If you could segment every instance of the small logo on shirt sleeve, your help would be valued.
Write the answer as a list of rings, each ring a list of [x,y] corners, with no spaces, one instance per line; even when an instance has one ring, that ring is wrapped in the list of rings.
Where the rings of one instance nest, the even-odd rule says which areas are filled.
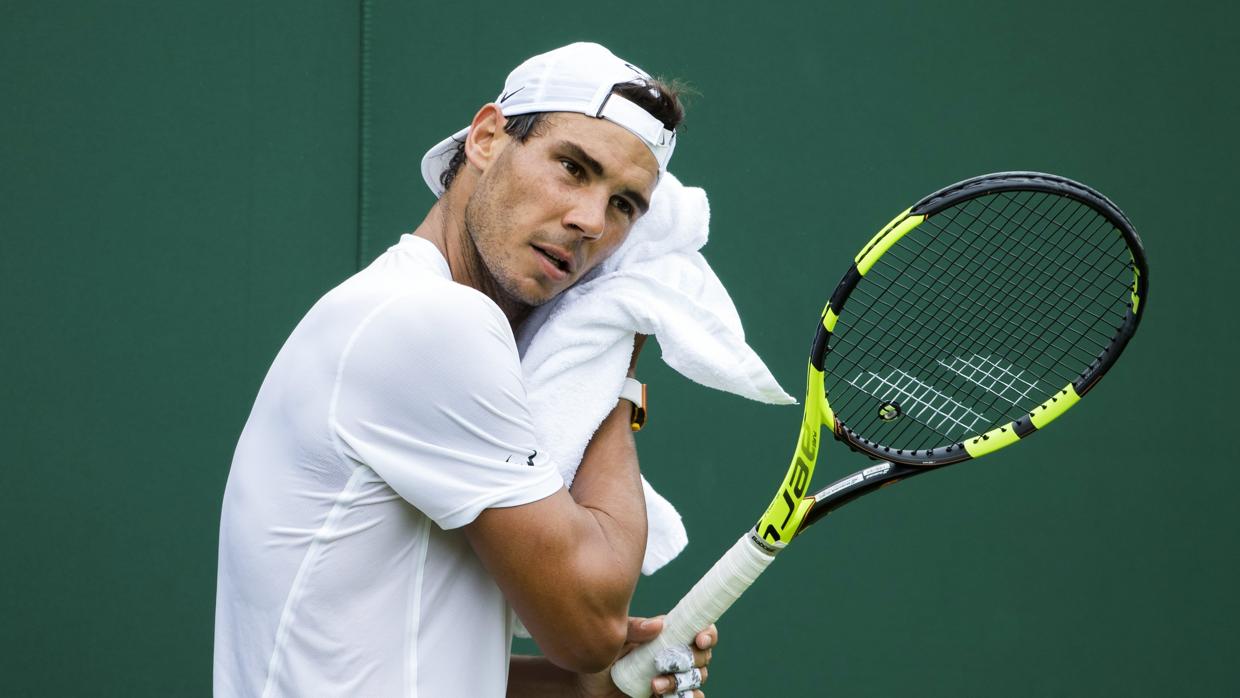
[[[530,466],[534,466],[534,459],[538,453],[536,449],[534,449],[532,454],[527,457],[527,461],[526,465]],[[511,462],[511,455],[504,460],[507,462]]]

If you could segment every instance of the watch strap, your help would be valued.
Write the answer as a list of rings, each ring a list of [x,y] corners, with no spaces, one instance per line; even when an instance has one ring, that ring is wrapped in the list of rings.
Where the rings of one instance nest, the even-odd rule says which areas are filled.
[[[630,421],[631,429],[636,432],[644,426],[647,418],[646,399],[646,385],[631,377],[625,377],[619,397],[633,403]]]

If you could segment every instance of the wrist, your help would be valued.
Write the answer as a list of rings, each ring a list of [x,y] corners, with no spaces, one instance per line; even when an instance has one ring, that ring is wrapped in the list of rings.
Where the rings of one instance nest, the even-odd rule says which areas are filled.
[[[627,375],[629,377],[634,377],[635,374],[638,357],[648,336],[643,334],[638,334],[634,336],[634,347]]]

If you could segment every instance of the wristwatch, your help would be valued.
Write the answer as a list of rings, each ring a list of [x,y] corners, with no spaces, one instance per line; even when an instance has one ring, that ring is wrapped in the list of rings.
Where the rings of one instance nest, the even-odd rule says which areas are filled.
[[[632,402],[632,410],[630,420],[630,426],[633,432],[640,431],[647,421],[646,396],[646,385],[631,377],[626,377],[619,397]]]

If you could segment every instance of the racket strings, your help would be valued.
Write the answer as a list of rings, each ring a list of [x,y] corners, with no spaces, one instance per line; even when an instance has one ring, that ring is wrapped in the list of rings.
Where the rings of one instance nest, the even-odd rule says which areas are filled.
[[[917,410],[909,410],[909,418],[932,429],[950,441],[952,433],[972,430],[984,415],[943,394],[932,386],[899,369],[887,375],[895,381],[880,378],[878,387],[884,389],[882,398],[897,397]],[[887,344],[894,333],[903,336],[925,334],[931,318],[931,314],[897,311],[898,297],[889,303],[891,311],[895,311],[895,320],[880,335],[872,337],[872,349],[863,352],[878,365],[890,360]],[[893,283],[881,287],[877,298],[882,299],[895,288],[911,293],[920,281],[915,276],[910,285],[905,285],[880,273],[880,278]],[[930,251],[943,231],[936,229],[932,239],[924,246],[915,250],[911,257],[900,260],[903,265],[912,266]],[[911,303],[916,308],[929,292],[936,289],[933,283],[921,283],[921,292]],[[924,360],[933,356],[919,344],[909,344],[908,348],[915,350]],[[884,442],[903,443],[900,438],[912,423],[907,420],[902,430]],[[868,380],[865,385],[851,384],[876,397],[880,395],[870,389]],[[849,334],[845,332],[839,335],[842,344],[846,344]],[[963,208],[952,210],[952,221],[962,212]],[[911,327],[914,319],[920,319],[919,327]],[[925,419],[926,410],[930,411],[929,420]],[[880,317],[871,313],[868,318]],[[935,257],[930,257],[932,266]],[[871,372],[872,377],[879,375]]]
[[[836,413],[856,431],[892,447],[919,450],[955,443],[959,438],[1019,417],[1072,379],[1110,345],[1129,303],[1132,266],[1125,241],[1104,216],[1071,198],[1039,192],[1010,192],[979,197],[934,216],[897,243],[857,286],[832,338],[829,394]],[[880,408],[896,402],[910,417],[886,423]]]
[[[1037,272],[1037,268],[1024,263],[1025,259],[1018,258],[1015,260],[1021,264],[1009,265],[1018,268],[1024,268],[1024,272],[1005,277],[1007,281],[1006,287],[998,290],[1007,291],[1028,281],[1030,276]],[[962,317],[977,318],[987,316],[976,312],[978,308],[972,307],[958,306],[959,312],[949,311],[949,320],[957,320]],[[887,277],[887,280],[891,282],[895,288],[899,288],[906,291],[912,291],[910,287],[903,284],[896,278]],[[924,275],[920,283],[923,291],[922,298],[928,291],[936,289],[933,283],[926,283]],[[952,247],[948,250],[954,253],[956,258],[964,258],[967,251]],[[988,291],[988,297],[992,298],[1003,299],[1005,295],[995,293],[995,289],[991,287]],[[924,314],[920,316],[922,328],[929,325],[928,316]],[[1072,297],[1060,292],[1057,296],[1058,300],[1070,301]],[[952,271],[952,269],[940,266],[936,263],[932,268],[937,271]],[[980,282],[976,282],[966,286],[966,290],[971,292],[977,288]],[[981,308],[989,314],[994,308],[988,306]],[[956,269],[964,269],[964,264],[955,264]],[[1103,318],[1095,313],[1093,317],[1099,321]],[[981,249],[974,243],[971,247],[975,250]],[[938,258],[951,258],[950,254]],[[970,330],[977,329],[971,326],[965,328]],[[1085,310],[1086,306],[1078,306],[1081,310]],[[1122,288],[1127,288],[1126,283]],[[1109,334],[1105,337],[1109,340]],[[977,279],[983,278],[974,276]],[[970,334],[966,332],[962,334]]]
[[[874,338],[874,345],[893,334],[898,332],[899,336],[906,336],[911,332],[923,332],[940,324],[941,319],[927,313],[902,313],[897,317],[902,320],[906,319],[911,323],[919,321],[917,327],[897,321],[889,330],[888,336]],[[948,308],[946,321],[959,329],[961,322],[981,317],[976,308],[959,304]],[[878,296],[869,296],[877,302],[887,302],[889,312],[898,310],[895,303],[883,300],[883,295],[895,288],[910,292],[915,289],[901,283],[899,279],[891,277],[879,271],[879,278],[889,282],[889,286],[884,287]],[[955,269],[941,267],[936,260],[943,259],[967,259],[966,250],[949,247],[950,255],[941,254],[931,259],[932,269],[941,272],[951,272]],[[918,303],[931,291],[937,288],[923,276],[913,283],[921,284],[922,292],[914,301],[914,305]],[[929,243],[917,253],[918,258],[932,247]],[[958,270],[967,271],[963,262],[958,262],[955,266]],[[901,264],[909,264],[916,259],[900,259]],[[865,293],[866,285],[861,285],[855,292]],[[927,350],[922,350],[923,358],[931,358]],[[969,331],[959,333],[960,337],[968,336]],[[1042,364],[1042,368],[1051,371],[1052,367]],[[877,358],[877,354],[872,351],[869,358]],[[976,283],[967,288],[971,293]],[[965,325],[966,331],[975,329]],[[841,338],[841,344],[846,340],[846,335]],[[936,227],[936,237],[940,234]],[[957,215],[964,211],[956,210]]]
[[[1029,281],[1045,269],[1035,264],[1044,254],[1018,238],[1017,243],[1031,253],[1027,257],[1015,256],[1007,266],[1016,272],[1000,278],[1000,282],[1007,281],[1002,286],[985,289],[991,305],[981,308],[986,311],[992,311],[994,306],[1008,298],[1014,289],[1023,286],[1027,286]],[[1061,301],[1076,305],[1072,296],[1062,290],[1068,286],[1063,278],[1052,278],[1049,287],[1055,289],[1055,299]],[[968,250],[950,249],[964,259],[968,251],[985,252],[981,245],[965,240]],[[1061,226],[1061,234],[1051,241],[1057,244],[1061,238],[1065,237],[1069,227]],[[996,233],[1002,233],[1002,228],[987,222],[981,222]],[[1077,206],[1078,218],[1071,220],[1072,224],[1079,220],[1079,216],[1091,210]],[[1071,256],[1077,256],[1073,251],[1059,244],[1058,248]],[[967,265],[962,262],[954,267],[967,272]],[[969,288],[975,291],[984,277],[974,276],[980,281]],[[1095,313],[1094,318],[1101,321],[1101,316]],[[938,225],[931,219],[926,224]],[[1087,306],[1078,306],[1081,310],[1085,310]],[[1100,222],[1105,223],[1105,219],[1098,218]],[[996,261],[992,255],[989,261]],[[1027,298],[1037,298],[1031,294]],[[986,316],[975,314],[978,318]],[[1032,212],[1027,206],[1021,206]],[[943,271],[951,270],[939,268]]]
[[[1058,249],[1077,262],[1074,266],[1050,265],[1050,279],[1039,285],[1044,289],[1055,289],[1054,298],[1060,302],[1060,307],[1070,306],[1078,310],[1074,318],[1078,319],[1089,310],[1096,297],[1084,304],[1075,302],[1083,288],[1090,280],[1101,279],[1107,261],[1123,261],[1123,257],[1115,255],[1109,260],[1105,258],[1093,263],[1082,274],[1081,265],[1087,258],[1082,252],[1082,247],[1072,248],[1070,239],[1068,245],[1059,244],[1068,231],[1075,228],[1079,215],[1070,227],[1061,227],[1059,235],[1051,240]],[[1031,281],[1048,269],[1036,265],[1037,259],[1023,258],[1018,255],[1013,266],[1018,272],[1006,277],[1006,282],[1002,287],[987,289],[990,297],[996,299],[994,303],[983,308],[975,317],[994,317],[997,303],[1012,296],[1016,289],[1029,286]],[[1021,308],[1023,317],[1033,319],[1034,326],[1045,331],[1051,329],[1052,317],[1046,317],[1046,325],[1039,324],[1036,310],[1043,302],[1041,295],[1025,294]],[[1103,315],[1092,311],[1089,316],[1096,322],[1083,326],[1078,323],[1070,323],[1064,327],[1075,326],[1083,332],[1093,331],[1098,334],[1097,340],[1108,343],[1114,335],[1106,330]],[[1078,240],[1087,241],[1098,236],[1101,228],[1110,224],[1104,217],[1096,214],[1094,226],[1082,235],[1071,236]],[[1085,338],[1083,334],[1070,343],[1070,348],[1079,348]],[[1010,325],[1016,325],[1019,315],[1009,314],[1006,321]],[[1090,243],[1096,251],[1106,255],[1105,250],[1095,243]],[[963,334],[970,335],[979,328],[971,325]],[[1092,212],[1088,207],[1076,206],[1079,213]],[[1018,239],[1019,244],[1031,250],[1031,246]],[[1128,289],[1127,283],[1119,282],[1121,288]],[[989,225],[998,235],[1002,230]],[[1039,352],[1029,351],[1030,356],[1036,356]],[[1020,335],[1011,335],[1014,343]],[[1031,255],[1039,254],[1035,249]]]
[[[1047,258],[1041,252],[1021,238],[1017,238],[1013,241],[1030,253],[1028,257],[1017,256],[1015,260],[1023,271],[1006,277],[1010,282],[1007,288],[1001,289],[1007,291],[1045,269],[1036,265]],[[1086,236],[1068,236],[1068,231],[1076,227],[1076,223],[1092,209],[1077,206],[1077,217],[1068,221],[1069,225],[1059,224],[1059,234],[1050,240],[1058,250],[1064,252],[1067,256],[1082,259],[1079,248],[1074,250],[1070,247],[1074,241],[1081,241],[1096,232],[1096,228],[1086,232]],[[1058,291],[1057,299],[1075,305],[1084,310],[1086,306],[1076,304],[1070,295],[1060,290],[1067,287],[1064,277],[1050,279],[1049,288]],[[1002,234],[1002,227],[994,225],[993,220],[982,224],[998,234]],[[1027,216],[1035,214],[1036,210],[1018,201],[1013,196],[1012,201],[1028,211]],[[1023,221],[1014,221],[1015,226],[1033,235],[1033,230],[1024,227]],[[1052,274],[1056,268],[1065,271],[1064,276],[1074,275],[1067,273],[1068,267],[1051,265]],[[1107,224],[1106,220],[1099,216],[1096,225]],[[1076,273],[1076,281],[1085,280],[1084,275]],[[1101,319],[1101,315],[1094,313],[1095,319]],[[1071,271],[1076,272],[1075,266]],[[1059,243],[1066,240],[1066,244]]]
[[[1106,218],[1094,212],[1096,217],[1095,227],[1084,234],[1068,238],[1068,246],[1061,245],[1057,248],[1078,259],[1078,264],[1071,269],[1071,273],[1065,273],[1064,276],[1075,276],[1077,282],[1103,281],[1109,284],[1117,284],[1123,289],[1129,288],[1128,282],[1116,277],[1106,277],[1099,273],[1104,271],[1105,264],[1115,260],[1125,264],[1127,247],[1121,244],[1116,254],[1110,259],[1104,257],[1092,263],[1087,271],[1093,274],[1079,273],[1080,263],[1088,258],[1080,253],[1088,242],[1098,253],[1107,254],[1101,245],[1094,241],[1100,228],[1112,225]],[[1061,300],[1066,299],[1083,313],[1090,309],[1090,305],[1077,303],[1069,296],[1060,292],[1057,297]],[[1054,278],[1051,287],[1057,289],[1070,288],[1063,278]],[[1055,242],[1067,237],[1067,231],[1076,226],[1064,226],[1060,223],[1061,231]],[[1094,211],[1087,207],[1077,205],[1080,214]],[[1073,242],[1079,242],[1080,246],[1076,250],[1068,249]],[[1016,242],[1028,248],[1033,249],[1019,237]],[[1096,320],[1103,320],[1102,316],[1096,312],[1090,316]],[[1027,203],[1017,202],[1018,206],[1028,208]],[[1117,232],[1114,240],[1122,242],[1122,239]],[[1024,226],[1018,223],[1019,227],[1029,232]],[[1002,229],[996,228],[996,233],[1002,233]],[[1064,197],[1059,197],[1063,200],[1073,201]],[[1066,270],[1068,267],[1059,267]]]
[[[1046,303],[1037,294],[1025,294],[1018,313],[1008,313],[1000,349],[1019,350],[1020,358],[1026,363],[1054,348],[1072,363],[1066,364],[1073,369],[1085,366],[1096,357],[1090,348],[1108,346],[1113,339],[1113,321],[1089,309],[1100,307],[1098,302],[1103,294],[1111,291],[1114,298],[1121,298],[1115,290],[1122,289],[1127,293],[1128,283],[1106,275],[1108,264],[1120,275],[1131,275],[1129,260],[1097,242],[1104,239],[1111,222],[1096,213],[1093,225],[1081,235],[1072,236],[1062,245],[1066,230],[1079,228],[1081,215],[1069,220],[1067,225],[1053,212],[1042,221],[1053,220],[1061,232],[1050,240],[1075,263],[1068,265],[1051,265],[1049,281],[1043,283],[1043,288],[1069,289],[1071,294],[1057,293],[1060,315],[1070,316],[1056,328],[1053,315],[1039,312]],[[996,297],[1011,296],[1011,290],[1025,284],[1047,266],[1027,265],[1024,272],[1012,276],[1004,292]],[[1117,231],[1111,241],[1119,243],[1119,252],[1127,252]],[[1025,318],[1026,331],[1016,332],[1019,318]],[[1028,346],[1018,346],[1020,338],[1033,337]],[[1015,200],[1018,208],[1031,208],[1026,201]],[[1070,339],[1066,347],[1057,340]],[[1067,336],[1070,329],[1075,331],[1075,336]],[[1082,206],[1077,206],[1082,211],[1092,210]],[[1081,322],[1088,315],[1089,323]],[[1060,379],[1075,377],[1059,375]],[[1007,417],[1018,416],[1022,410]],[[1094,291],[1088,298],[1083,294]],[[1018,220],[1019,227],[1026,227]]]
[[[909,417],[922,423],[950,441],[954,432],[967,432],[984,416],[953,399],[946,397],[931,385],[900,369],[896,369],[885,377],[872,371],[868,376],[880,378],[877,388],[883,389],[882,398],[896,397],[917,410],[909,409]],[[932,317],[926,313],[919,314],[898,311],[899,298],[894,298],[888,302],[889,311],[876,316],[871,311],[870,318],[886,320],[894,315],[895,319],[866,345],[858,344],[865,357],[880,366],[890,360],[887,348],[890,338],[896,334],[903,336],[924,334]],[[915,277],[910,285],[901,284],[898,280],[888,278],[880,272],[880,278],[891,283],[880,286],[875,301],[882,301],[897,288],[908,294],[913,293],[919,281]],[[915,265],[933,246],[928,244],[914,251],[910,257],[900,260],[905,265]],[[911,304],[916,308],[935,286],[931,283],[922,283],[920,292]],[[836,349],[846,351],[850,332],[837,332],[838,341]],[[932,355],[918,343],[908,345],[924,359],[933,359]],[[865,384],[849,383],[863,391],[878,398],[880,394],[870,389],[868,379]],[[910,427],[908,422],[897,436],[895,443],[902,443],[898,438]],[[964,209],[956,209],[950,214],[953,220]],[[936,241],[942,230],[936,230],[931,243]],[[926,410],[930,410],[930,420],[925,420]],[[921,320],[918,327],[913,327],[913,322]],[[853,293],[870,285],[861,285]],[[866,374],[860,372],[857,381]],[[850,416],[849,422],[857,424]]]
[[[1025,274],[1018,274],[1007,279],[1007,287],[1013,287],[1019,285],[1019,282],[1026,279],[1031,274],[1037,271],[1037,267],[1031,267],[1027,264]],[[989,306],[983,305],[981,309],[983,313],[993,316],[993,307]],[[994,297],[1003,298],[1005,294],[1001,293],[997,294],[993,288],[989,292],[990,296]],[[975,306],[968,309],[973,313],[973,317],[978,317],[978,310]],[[1015,258],[1021,262],[1025,261],[1022,257],[1018,256]],[[1011,348],[1007,345],[1001,344],[999,348]],[[1071,252],[1075,254],[1075,250],[1067,250]],[[1030,208],[1027,206],[1021,206],[1024,208]],[[1019,265],[1012,265],[1015,266],[1019,269]],[[1001,291],[1003,287],[999,287]],[[964,334],[968,334],[967,330]]]
[[[1119,298],[1122,311],[1132,310],[1131,287],[1134,272],[1132,258],[1127,246],[1122,240],[1122,236],[1117,235],[1121,242],[1121,251],[1119,255],[1122,271],[1116,274],[1116,282],[1124,289]],[[1115,333],[1111,333],[1107,340],[1090,359],[1090,363],[1103,353],[1122,329],[1122,324],[1127,312],[1121,312],[1120,318],[1112,318],[1111,322],[1105,326],[1093,325],[1100,331],[1114,329]],[[1079,309],[1068,322],[1064,324],[1056,338],[1062,337],[1065,330],[1069,327],[1075,326],[1082,320],[1083,310]],[[1089,302],[1089,306],[1103,299],[1103,294],[1111,289],[1103,287],[1099,284]]]
[[[1016,285],[1016,281],[1022,278],[1032,272],[1032,270],[1027,270],[1027,273],[1020,275],[1018,275],[1016,279],[1008,279],[1008,285]],[[1019,207],[1026,208],[1030,208],[1024,205],[1020,202],[1017,202]],[[1070,249],[1069,248],[1069,252],[1075,254],[1076,250]],[[1021,260],[1022,263],[1024,259],[1018,255],[1017,259]],[[1079,267],[1075,269],[1074,268],[1074,272],[1079,272]],[[947,366],[951,365],[944,362],[939,362]],[[990,307],[984,305],[985,309],[990,310]],[[997,394],[1001,395],[1005,394],[1002,392],[997,392]],[[992,294],[997,296],[1001,296],[1003,294]],[[981,216],[977,218],[981,220]],[[1003,334],[999,334],[999,336],[1003,336]],[[1001,344],[1001,348],[1005,347]],[[1021,223],[1021,220],[1016,222]],[[1026,244],[1025,247],[1029,247]],[[1094,246],[1097,247],[1097,245]]]
[[[1071,268],[1063,267],[1065,273],[1051,279],[1050,287],[1060,289],[1069,289],[1075,292],[1068,297],[1069,305],[1077,311],[1051,337],[1038,336],[1038,342],[1045,338],[1047,345],[1040,348],[1036,341],[1026,348],[1025,355],[1032,355],[1056,345],[1055,340],[1064,338],[1067,330],[1074,327],[1079,334],[1068,346],[1085,350],[1083,363],[1080,356],[1073,357],[1083,366],[1097,357],[1097,353],[1090,354],[1088,350],[1095,342],[1086,342],[1088,333],[1092,332],[1100,353],[1114,338],[1118,319],[1113,314],[1118,310],[1121,314],[1130,306],[1127,297],[1132,272],[1130,256],[1121,235],[1103,215],[1095,213],[1095,225],[1083,235],[1077,236],[1081,243],[1075,250],[1068,250],[1077,261]],[[1091,312],[1092,308],[1101,307],[1098,303],[1106,292],[1116,293],[1112,298],[1123,303],[1104,306],[1113,313],[1106,317],[1097,312]],[[1115,235],[1110,237],[1111,245],[1105,248],[1100,242],[1106,239],[1103,228],[1114,230]],[[1094,293],[1083,303],[1076,302],[1092,285]],[[1097,255],[1088,256],[1087,243]],[[1116,273],[1107,276],[1107,267],[1114,269]],[[1075,283],[1068,285],[1066,277],[1073,277]],[[1038,326],[1046,332],[1055,328]],[[1093,211],[1085,206],[1078,206],[1082,210]],[[1064,299],[1064,294],[1058,294],[1059,299]],[[1071,310],[1064,308],[1065,315]]]
[[[949,246],[950,255],[941,254],[931,259],[932,271],[943,272],[951,272],[956,270],[967,271],[966,263],[958,260],[968,259],[970,250],[963,250]],[[969,321],[993,315],[993,307],[987,307],[981,308],[956,305],[957,311],[949,310],[948,321],[958,323],[962,320]],[[1017,264],[1008,265],[1015,268],[1024,268],[1026,272],[1007,277],[1008,281],[1006,288],[999,290],[1008,291],[1027,279],[1028,275],[1032,274],[1036,268],[1032,268],[1022,259],[1017,258]],[[966,295],[970,295],[977,290],[981,282],[982,277],[973,275],[974,283],[964,285]],[[924,313],[917,316],[922,320],[921,329],[925,329],[931,321],[938,322],[937,318]],[[923,287],[922,297],[930,290],[935,289],[935,285],[927,280],[924,275],[920,281]],[[967,324],[963,328],[957,323],[957,329],[964,329],[958,333],[963,336],[968,336],[978,328]],[[1001,300],[1006,297],[1006,293],[996,293],[994,288],[987,289],[988,297]],[[937,263],[942,259],[956,259],[955,269],[949,267],[945,268]],[[906,290],[911,290],[897,279],[885,277],[893,286]],[[977,245],[973,243],[971,252],[985,252]]]
[[[883,355],[879,354],[877,348],[868,348],[861,346],[856,350],[861,352],[868,358],[875,360],[883,359]],[[929,359],[933,360],[935,355],[931,353],[929,349],[919,349],[916,350],[921,358]],[[1030,361],[1038,367],[1048,371],[1054,370],[1054,367],[1048,365],[1043,363],[1035,357]],[[843,348],[844,343],[842,340],[839,344],[834,346]],[[964,348],[963,343],[954,348]]]
[[[991,354],[973,354],[964,360],[963,353],[967,351],[961,338],[968,336],[980,329],[969,325],[969,321],[991,314],[991,308],[986,306],[985,299],[1003,296],[995,290],[996,283],[1002,283],[1003,279],[990,279],[988,284],[985,276],[974,274],[965,274],[966,281],[958,292],[972,303],[956,303],[955,308],[958,312],[949,312],[947,323],[955,327],[957,341],[949,353],[956,358],[949,362],[938,359],[929,364],[933,369],[935,364],[948,368],[967,380],[985,389],[997,384],[1000,376],[1009,376],[1009,382],[999,391],[990,390],[991,393],[1000,398],[1006,398],[1018,380],[1023,380],[1024,371],[1014,372],[998,363]],[[969,245],[965,238],[966,249],[959,249],[950,238],[943,243],[951,254],[944,255],[944,251],[937,251],[931,258],[931,271],[946,271],[934,263],[940,259],[966,260],[971,258],[984,260],[986,264],[996,264],[996,257],[1002,250],[998,248],[992,250],[984,249],[976,245]],[[993,404],[987,404],[968,413],[977,416],[970,424],[966,425],[958,421],[949,421],[941,420],[937,423],[925,426],[938,427],[948,423],[958,428],[950,433],[938,428],[937,432],[951,442],[966,432],[977,433],[977,422],[982,422],[984,427],[990,424]],[[967,207],[960,207],[946,226],[931,226],[935,232],[932,238],[927,244],[927,249],[932,249],[936,243],[943,241],[942,234],[954,224],[956,216],[972,214]],[[889,437],[894,443],[903,443],[914,422],[908,420]],[[919,307],[919,316],[922,321],[922,333],[927,327],[926,319],[934,317]],[[977,376],[978,370],[984,366],[992,366],[998,369],[998,375],[992,374],[988,368],[981,378]],[[922,275],[923,292],[921,296],[925,296],[927,288],[934,289],[936,284],[926,282],[927,275]],[[958,363],[974,369],[969,373],[965,373],[954,368]],[[1036,387],[1036,383],[1025,381],[1030,387],[1017,395],[1024,396],[1032,389]],[[985,296],[980,296],[980,305],[978,292],[986,285],[990,286]],[[926,410],[922,409],[910,414],[915,419],[923,415]],[[935,355],[940,355],[947,347],[935,346]],[[977,401],[985,398],[971,391],[970,397]],[[1006,213],[1006,209],[1012,204],[1014,200],[1008,200],[1000,213]],[[973,216],[973,221],[967,222],[966,225],[982,220],[980,216]],[[990,378],[992,385],[987,385],[984,378]],[[1018,268],[1013,262],[1008,262],[1007,266]],[[1006,254],[1013,257],[1013,251],[1009,249]],[[1019,252],[1015,256],[1016,261],[1020,261]],[[926,356],[928,352],[921,351],[922,358]],[[955,266],[963,266],[962,262]],[[932,278],[938,278],[937,274]]]

